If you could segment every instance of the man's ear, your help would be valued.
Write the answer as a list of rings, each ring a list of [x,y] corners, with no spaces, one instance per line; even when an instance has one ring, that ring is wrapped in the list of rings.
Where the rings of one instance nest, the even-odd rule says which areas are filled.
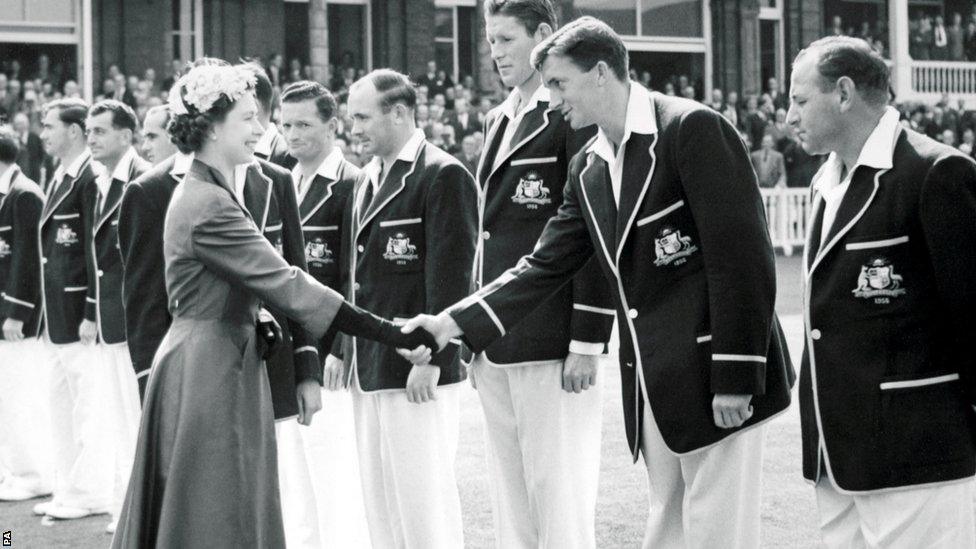
[[[852,106],[856,91],[856,85],[850,77],[842,76],[836,81],[836,88],[838,92],[841,111],[846,111]]]

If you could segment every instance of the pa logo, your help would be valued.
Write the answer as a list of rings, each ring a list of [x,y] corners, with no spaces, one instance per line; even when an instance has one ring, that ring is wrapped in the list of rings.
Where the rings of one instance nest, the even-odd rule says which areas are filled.
[[[2,534],[2,547],[12,547],[12,531],[4,531]]]

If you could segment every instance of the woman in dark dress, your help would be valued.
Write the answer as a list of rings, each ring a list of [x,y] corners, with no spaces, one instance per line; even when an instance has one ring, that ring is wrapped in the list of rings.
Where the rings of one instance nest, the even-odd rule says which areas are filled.
[[[255,346],[255,321],[260,302],[271,305],[302,323],[309,332],[328,341],[338,331],[402,347],[435,346],[428,332],[419,337],[401,333],[394,325],[347,304],[340,295],[282,260],[235,198],[232,188],[234,166],[250,161],[262,128],[257,124],[252,75],[232,66],[205,65],[194,68],[175,85],[169,102],[175,116],[168,131],[183,153],[195,153],[195,159],[183,182],[177,187],[167,213],[164,231],[164,250],[168,303],[174,321],[156,354],[147,389],[134,466],[112,548],[279,548],[285,545],[280,509],[272,408],[268,379]]]

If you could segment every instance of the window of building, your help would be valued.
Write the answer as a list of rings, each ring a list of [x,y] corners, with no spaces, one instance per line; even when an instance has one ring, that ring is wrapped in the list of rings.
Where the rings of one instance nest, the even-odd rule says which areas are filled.
[[[372,52],[370,39],[372,35],[371,17],[369,0],[330,0],[327,4],[329,63],[339,71],[350,68],[367,71],[372,68]]]
[[[466,75],[474,75],[476,49],[475,42],[477,38],[475,34],[476,0],[435,0],[434,36],[435,40],[435,60],[439,68],[446,69],[456,83]]]
[[[202,21],[202,15],[203,11],[202,0],[172,0],[171,7],[171,22],[170,43],[172,50],[171,58],[188,62],[202,55],[203,46]]]
[[[619,34],[626,36],[702,38],[704,34],[703,5],[702,0],[574,0],[571,4],[571,14],[590,15],[606,22]]]
[[[878,51],[888,58],[889,43],[888,20],[889,14],[887,1],[881,2],[854,2],[847,0],[824,0],[824,26],[826,35],[842,35],[858,37],[866,40]]]

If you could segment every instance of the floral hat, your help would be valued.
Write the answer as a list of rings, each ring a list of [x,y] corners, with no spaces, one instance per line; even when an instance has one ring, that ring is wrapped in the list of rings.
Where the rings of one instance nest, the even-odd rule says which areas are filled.
[[[193,68],[178,80],[168,95],[168,103],[172,115],[191,114],[191,109],[197,113],[204,113],[210,110],[222,95],[235,102],[256,85],[256,78],[252,72],[235,66],[225,65],[204,65]]]

